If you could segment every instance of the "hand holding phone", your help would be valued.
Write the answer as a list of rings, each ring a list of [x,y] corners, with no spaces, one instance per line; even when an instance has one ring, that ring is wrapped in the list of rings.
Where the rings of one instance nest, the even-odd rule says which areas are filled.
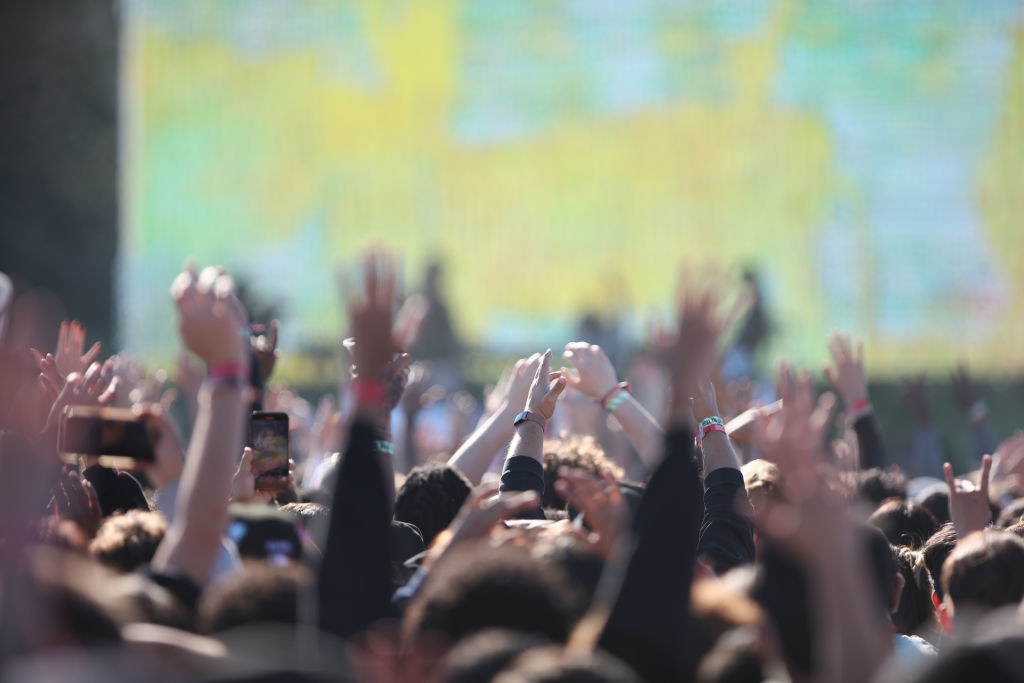
[[[286,413],[279,412],[253,411],[250,425],[250,443],[254,454],[252,468],[256,490],[269,491],[278,491],[287,490],[289,486],[289,419]]]
[[[63,459],[69,462],[75,462],[78,456],[98,456],[99,463],[107,467],[127,469],[133,468],[139,463],[153,463],[155,458],[154,436],[142,418],[126,409],[86,406],[70,406],[65,411],[59,424],[58,449]]]

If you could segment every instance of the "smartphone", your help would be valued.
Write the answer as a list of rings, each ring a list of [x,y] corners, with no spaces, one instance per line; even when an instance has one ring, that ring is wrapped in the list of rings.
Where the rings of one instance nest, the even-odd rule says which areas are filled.
[[[254,452],[253,471],[256,478],[256,488],[259,490],[272,491],[287,489],[286,480],[275,478],[289,476],[289,419],[286,413],[278,412],[254,411],[251,418],[250,429],[250,445]]]
[[[143,420],[127,409],[98,407],[71,406],[66,409],[58,427],[58,449],[64,461],[75,462],[78,456],[98,456],[101,465],[117,468],[131,468],[138,462],[152,463],[155,458],[153,443],[154,437]]]

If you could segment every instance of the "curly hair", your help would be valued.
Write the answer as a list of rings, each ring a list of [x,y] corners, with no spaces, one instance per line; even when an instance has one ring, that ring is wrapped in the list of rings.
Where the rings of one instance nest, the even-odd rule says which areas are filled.
[[[571,435],[563,433],[559,438],[546,440],[544,444],[543,464],[544,478],[544,490],[541,504],[543,508],[563,509],[567,503],[556,491],[554,485],[558,478],[558,471],[560,467],[578,468],[587,472],[595,477],[600,477],[601,469],[609,469],[617,481],[621,481],[625,475],[622,469],[608,458],[601,447],[594,438],[588,435]]]
[[[151,561],[167,530],[167,522],[161,513],[136,509],[108,517],[99,529],[89,546],[89,554],[104,565],[124,573],[130,572]]]
[[[425,546],[429,547],[437,535],[449,525],[461,508],[470,493],[471,487],[469,480],[455,467],[440,463],[431,463],[413,468],[406,478],[396,497],[394,515],[396,520],[413,524],[421,531]]]

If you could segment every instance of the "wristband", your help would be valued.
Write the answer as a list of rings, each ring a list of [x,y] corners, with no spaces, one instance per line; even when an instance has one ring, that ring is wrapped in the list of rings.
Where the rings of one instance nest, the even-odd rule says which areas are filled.
[[[705,418],[699,423],[699,427],[702,431],[706,429],[709,425],[715,425],[724,426],[724,422],[721,417],[717,416],[710,416]]]
[[[723,424],[712,423],[702,428],[700,435],[696,438],[696,444],[698,447],[702,447],[702,440],[711,432],[718,432],[727,435],[727,432]]]
[[[623,381],[618,383],[602,396],[599,400],[599,402],[603,408],[610,411],[607,405],[610,400],[617,397],[618,393],[624,391],[631,395],[631,387],[628,381]]]
[[[222,376],[207,377],[202,384],[212,389],[223,387],[233,388],[238,390],[243,391],[249,388],[249,382],[239,376],[226,375]]]
[[[207,371],[207,379],[213,380],[217,380],[229,378],[236,378],[243,379],[247,377],[248,373],[248,368],[246,364],[242,362],[233,362],[229,361],[208,366]]]
[[[516,416],[514,420],[513,425],[517,427],[527,421],[531,421],[534,422],[540,426],[543,431],[546,427],[546,420],[540,414],[530,411],[523,411]]]
[[[621,390],[608,400],[604,409],[609,413],[613,412],[622,404],[629,400],[631,394],[627,391]]]
[[[391,455],[395,455],[395,446],[392,442],[385,440],[375,440],[373,443],[374,451],[381,453],[385,453]]]
[[[383,383],[376,379],[368,377],[360,377],[354,379],[350,384],[350,388],[354,399],[357,404],[370,405],[376,407],[383,407],[386,401],[388,394],[387,389]]]
[[[859,417],[872,411],[872,405],[870,401],[866,396],[855,401],[849,406],[848,410],[850,417]]]

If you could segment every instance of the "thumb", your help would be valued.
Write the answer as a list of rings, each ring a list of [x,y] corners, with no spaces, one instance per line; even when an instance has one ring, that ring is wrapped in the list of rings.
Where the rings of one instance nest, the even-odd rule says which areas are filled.
[[[250,469],[254,458],[254,451],[248,446],[243,449],[243,454],[238,469],[246,471]]]

